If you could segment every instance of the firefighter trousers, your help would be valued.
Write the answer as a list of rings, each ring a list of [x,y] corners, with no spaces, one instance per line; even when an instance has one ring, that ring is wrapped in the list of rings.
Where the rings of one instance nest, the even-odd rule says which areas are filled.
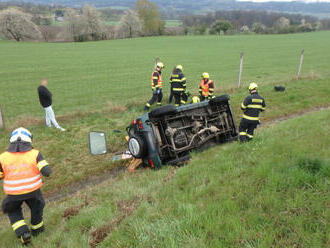
[[[43,219],[43,211],[45,204],[43,197],[39,189],[32,197],[27,199],[21,200],[18,198],[24,195],[15,196],[13,195],[8,196],[3,200],[2,205],[2,209],[4,213],[8,215],[11,224],[14,231],[18,237],[22,236],[24,232],[29,232],[29,228],[24,219],[22,211],[22,205],[24,201],[27,204],[31,211],[31,226],[32,234],[37,233],[44,230]]]
[[[168,101],[170,105],[171,104],[174,96],[173,93],[173,88],[171,84],[170,94],[169,99]]]
[[[188,98],[186,94],[182,91],[173,91],[173,95],[175,100],[175,106],[179,106],[183,104],[186,104]]]
[[[256,128],[259,123],[259,121],[257,120],[250,120],[243,118],[242,119],[240,123],[239,130],[239,138],[241,142],[243,142],[250,141],[253,137],[255,127]]]
[[[209,97],[207,96],[200,95],[200,101],[210,100],[209,99]]]
[[[160,90],[158,94],[156,94],[156,90],[153,94],[150,100],[148,101],[149,107],[155,103],[156,101],[158,105],[160,105],[162,100],[163,96],[162,90]]]

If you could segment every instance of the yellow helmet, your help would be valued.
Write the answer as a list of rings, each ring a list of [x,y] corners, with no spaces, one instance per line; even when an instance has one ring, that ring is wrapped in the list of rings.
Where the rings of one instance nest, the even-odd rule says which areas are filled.
[[[254,82],[251,82],[248,88],[250,90],[248,91],[257,90],[258,89],[258,85]]]
[[[164,64],[161,62],[159,62],[155,65],[160,68],[164,68]]]
[[[196,103],[200,102],[200,98],[197,96],[193,96],[192,99],[192,103]]]
[[[201,77],[204,79],[209,79],[210,78],[209,74],[210,73],[204,72]]]
[[[176,68],[177,69],[181,70],[182,72],[183,70],[183,66],[181,65],[177,65]]]

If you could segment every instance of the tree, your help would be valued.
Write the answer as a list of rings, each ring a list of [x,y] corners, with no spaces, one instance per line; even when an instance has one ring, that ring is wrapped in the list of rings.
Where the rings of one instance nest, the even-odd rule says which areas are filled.
[[[136,11],[131,10],[127,10],[121,18],[120,23],[116,30],[116,37],[121,38],[131,38],[136,37],[140,35],[142,30],[142,24]]]
[[[156,5],[148,0],[137,0],[136,5],[136,9],[140,19],[141,20],[143,25],[142,30],[145,35],[159,35],[163,34],[165,28],[165,24],[160,18],[160,14]]]
[[[212,33],[219,34],[220,36],[221,31],[223,31],[225,35],[227,31],[232,28],[231,22],[222,20],[218,20],[216,21],[211,25],[211,29],[210,32]]]
[[[86,41],[88,38],[86,34],[87,33],[86,29],[87,25],[85,22],[84,18],[81,17],[78,13],[78,12],[72,9],[67,9],[65,12],[65,19],[67,22],[66,29],[68,34],[75,42],[82,41]]]
[[[290,25],[290,21],[289,19],[284,17],[281,17],[277,19],[274,24],[274,28],[279,31],[280,30],[288,28]]]
[[[256,34],[264,33],[266,29],[266,26],[261,23],[257,22],[255,22],[254,24],[253,22],[252,28],[253,32],[258,33]]]
[[[84,5],[83,10],[82,8],[82,13],[83,23],[87,26],[85,27],[86,35],[92,40],[99,40],[103,38],[104,36],[104,28],[100,12],[97,11],[96,8],[89,5]]]
[[[100,13],[93,6],[85,5],[82,10],[81,16],[76,10],[71,9],[67,9],[65,13],[65,19],[67,22],[67,31],[70,37],[75,41],[98,40],[105,38],[105,29],[101,17]]]
[[[32,15],[23,12],[17,9],[13,8],[9,8],[0,12],[0,31],[6,38],[13,39],[19,42],[25,39],[37,39],[41,38],[41,34],[37,26],[31,21]]]
[[[248,26],[247,25],[243,25],[240,29],[240,32],[244,33],[248,33],[250,30]]]

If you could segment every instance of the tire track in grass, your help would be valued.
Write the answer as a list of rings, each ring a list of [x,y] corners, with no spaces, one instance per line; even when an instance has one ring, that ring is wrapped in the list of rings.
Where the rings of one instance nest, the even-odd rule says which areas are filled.
[[[126,166],[122,165],[123,166],[118,166],[106,172],[100,176],[92,176],[66,186],[71,189],[64,192],[54,192],[49,194],[45,193],[44,196],[46,203],[53,202],[72,196],[78,192],[90,186],[95,186],[100,184],[110,179],[114,179],[126,171]],[[330,108],[330,104],[326,104],[320,106],[314,107],[303,111],[299,111],[295,113],[286,116],[282,116],[272,120],[263,122],[261,125],[261,128],[265,128],[276,124],[280,122],[295,118],[315,112],[321,111]],[[4,215],[0,217],[0,222],[8,218]],[[25,212],[28,208],[24,208],[23,211]],[[169,180],[172,179],[170,175]]]

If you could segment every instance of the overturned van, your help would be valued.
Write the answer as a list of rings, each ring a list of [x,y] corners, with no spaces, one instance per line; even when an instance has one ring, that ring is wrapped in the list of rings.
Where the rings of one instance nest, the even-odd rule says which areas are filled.
[[[202,150],[215,145],[236,140],[238,136],[237,130],[231,109],[228,95],[222,95],[207,101],[185,105],[178,107],[171,105],[162,106],[145,114],[133,121],[131,125],[127,127],[127,132],[129,137],[128,144],[129,150],[133,157],[142,159],[145,164],[153,168],[159,168],[163,164],[169,164],[176,165],[188,160],[192,151]]]

